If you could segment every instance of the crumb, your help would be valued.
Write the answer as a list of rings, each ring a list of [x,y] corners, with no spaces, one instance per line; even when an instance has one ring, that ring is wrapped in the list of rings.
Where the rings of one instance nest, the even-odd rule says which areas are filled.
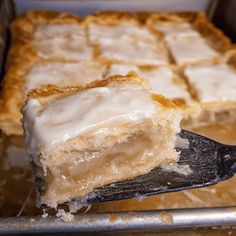
[[[58,211],[56,215],[56,216],[66,222],[70,222],[72,221],[74,217],[73,214],[72,214],[69,212],[65,212],[64,209],[58,209]]]
[[[47,214],[46,209],[43,209],[43,214],[40,216],[43,218],[47,218],[48,216],[48,212]]]
[[[165,212],[161,212],[159,217],[162,222],[166,224],[171,224],[175,221],[173,221],[173,217],[171,213]]]

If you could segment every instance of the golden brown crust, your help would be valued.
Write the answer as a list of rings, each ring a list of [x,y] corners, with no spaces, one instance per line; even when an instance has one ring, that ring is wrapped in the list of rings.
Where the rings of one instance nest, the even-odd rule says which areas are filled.
[[[34,61],[39,59],[39,58],[35,52],[35,48],[33,48],[32,44],[25,42],[19,39],[11,42],[11,46],[9,51],[7,61],[5,67],[5,68],[7,72],[10,67],[16,68],[18,70],[22,70],[22,69],[16,67],[20,66],[20,64],[26,64],[26,62],[29,62]]]
[[[149,25],[153,24],[171,22],[175,23],[182,22],[186,22],[193,23],[195,20],[206,17],[204,16],[206,15],[202,12],[169,12],[171,13],[165,12],[155,12],[151,13],[137,13],[138,18],[142,21],[147,22],[145,23]]]
[[[142,84],[145,88],[146,82],[146,81],[142,79],[134,72],[130,72],[125,76],[119,75],[115,75],[110,77],[105,80],[97,81],[95,81],[84,86],[76,86],[60,87],[53,85],[43,85],[39,88],[31,90],[29,92],[27,95],[27,100],[37,98],[39,99],[44,97],[70,93],[79,92],[89,89],[97,87],[105,87],[111,84],[116,83],[120,84],[121,83],[135,83]],[[153,100],[156,101],[162,105],[163,107],[172,108],[176,109],[177,107],[172,101],[168,99],[161,95],[153,94],[152,97]]]
[[[137,24],[139,23],[137,19],[136,20],[136,16],[134,13],[126,12],[113,12],[109,11],[111,12],[98,12],[88,16],[84,19],[84,21],[86,24],[90,23],[94,23],[112,25],[116,25],[122,22],[122,21],[127,22],[131,22],[135,24]]]
[[[3,84],[3,89],[2,96],[5,102],[6,101],[8,100],[8,97],[12,97],[12,94],[19,93],[24,93],[25,78],[24,78],[27,72],[33,65],[41,60],[34,52],[34,50],[31,45],[27,43],[20,40],[13,40],[13,41],[8,54],[8,58],[7,63],[5,68],[6,72],[5,79],[4,77]],[[14,90],[14,93],[10,90]],[[17,89],[16,87],[17,84]]]
[[[28,44],[24,42],[20,43],[20,40],[14,41],[14,39],[9,52],[8,57],[7,63],[5,68],[6,72],[3,82],[3,89],[1,93],[1,97],[2,103],[0,114],[0,128],[7,134],[15,134],[19,135],[23,133],[22,132],[20,120],[22,116],[21,115],[20,110],[24,103],[25,95],[25,75],[30,68],[40,59],[31,52],[31,48]]]
[[[217,28],[207,19],[206,15],[202,14],[201,17],[196,18],[196,19],[192,24],[195,29],[207,40],[211,47],[222,54],[227,53],[228,50],[236,49],[234,45],[232,44],[230,39],[223,33],[223,31],[218,28]]]
[[[63,93],[72,92],[80,92],[84,90],[93,88],[98,87],[103,87],[115,82],[116,83],[126,83],[131,82],[145,84],[144,80],[138,77],[138,75],[134,72],[130,72],[129,74],[125,76],[119,75],[115,75],[108,78],[104,80],[96,81],[94,81],[86,85],[82,86],[73,86],[61,87],[54,85],[43,85],[39,88],[33,89],[28,92],[27,97],[29,99],[41,97],[46,96]]]
[[[25,88],[24,90],[25,83],[25,79],[24,77],[26,72],[34,63],[37,59],[31,58],[32,59],[23,56],[21,57],[19,56],[22,51],[20,45],[14,44],[11,48],[8,57],[8,62],[6,68],[7,72],[5,75],[3,82],[3,87],[0,100],[2,101],[2,104],[0,112],[0,127],[7,135],[14,134],[21,135],[22,133],[21,125],[20,121],[21,117],[20,110],[24,103],[25,93]],[[14,53],[16,46],[19,50],[19,55],[15,54]]]

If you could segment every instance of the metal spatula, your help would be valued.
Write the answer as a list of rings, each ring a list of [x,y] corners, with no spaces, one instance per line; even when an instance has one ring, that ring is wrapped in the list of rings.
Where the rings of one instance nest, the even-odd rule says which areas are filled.
[[[85,203],[91,203],[104,201],[119,200],[142,196],[148,196],[167,192],[171,192],[212,185],[232,177],[236,171],[236,146],[225,145],[214,141],[210,139],[185,130],[182,130],[179,135],[181,140],[185,142],[184,147],[179,147],[175,148],[180,152],[179,160],[176,164],[162,165],[154,169],[149,173],[129,180],[113,183],[96,189],[87,196]]]

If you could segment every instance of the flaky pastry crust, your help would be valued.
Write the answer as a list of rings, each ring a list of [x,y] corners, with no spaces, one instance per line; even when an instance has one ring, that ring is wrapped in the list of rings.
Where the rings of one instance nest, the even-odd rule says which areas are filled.
[[[135,83],[142,84],[145,88],[147,85],[145,80],[140,78],[135,72],[131,72],[125,76],[119,75],[115,75],[110,77],[105,80],[97,81],[92,82],[84,86],[77,86],[59,87],[55,85],[42,85],[41,87],[34,89],[30,90],[28,94],[27,93],[27,98],[26,102],[29,99],[36,98],[38,99],[51,96],[63,94],[65,95],[69,93],[80,92],[89,89],[99,87],[104,87],[114,83],[118,84],[121,83]],[[162,106],[170,108],[177,109],[177,107],[172,101],[168,99],[163,96],[154,94],[152,97],[153,99],[154,100],[161,104]]]
[[[1,95],[0,128],[7,134],[13,134],[22,135],[22,130],[20,121],[21,117],[20,110],[23,105],[26,96],[25,83],[25,77],[30,68],[37,63],[41,61],[48,62],[39,56],[33,43],[35,28],[40,25],[55,24],[78,24],[86,31],[88,24],[92,22],[102,24],[115,25],[121,22],[129,22],[138,26],[144,26],[149,28],[153,34],[152,24],[156,23],[171,22],[189,22],[199,32],[206,38],[209,45],[220,53],[220,57],[216,59],[227,61],[234,55],[236,50],[234,45],[230,41],[222,32],[210,23],[204,13],[200,12],[181,12],[167,13],[141,12],[137,13],[115,12],[101,12],[88,16],[83,19],[71,14],[48,11],[39,11],[33,10],[17,17],[11,25],[11,30],[12,40],[10,49],[8,55],[6,66],[6,72],[3,84],[3,88]],[[94,57],[102,63],[107,65],[115,61],[99,58],[99,46],[93,48],[94,52]],[[167,48],[164,41],[161,46],[167,53]],[[175,101],[177,105],[182,105],[183,101],[179,100]],[[160,45],[161,34],[156,34],[158,40]],[[55,61],[65,61],[60,57]],[[178,66],[176,66],[178,70],[182,69]],[[172,66],[175,63],[171,62]],[[118,63],[122,63],[120,60]]]

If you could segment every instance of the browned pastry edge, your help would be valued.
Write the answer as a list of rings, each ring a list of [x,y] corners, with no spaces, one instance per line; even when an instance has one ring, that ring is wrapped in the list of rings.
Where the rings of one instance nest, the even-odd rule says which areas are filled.
[[[140,22],[137,18],[135,13],[125,12],[99,12],[86,16],[83,20],[84,24],[95,23],[109,25],[116,25],[122,22],[122,21],[132,23],[138,25],[140,24]]]
[[[197,18],[193,23],[193,27],[205,38],[212,48],[213,48],[217,51],[224,54],[228,52],[228,50],[236,50],[236,48],[234,44],[233,45],[231,41],[223,32],[223,31],[218,28],[217,28],[207,19],[206,15],[202,15],[202,16]]]
[[[97,87],[103,87],[116,83],[120,84],[123,83],[136,83],[140,84],[144,87],[146,87],[146,83],[145,80],[141,79],[135,72],[130,72],[125,76],[119,75],[115,75],[108,78],[104,80],[96,81],[90,83],[84,86],[75,86],[61,87],[54,85],[42,85],[41,87],[34,89],[30,90],[27,95],[27,100],[30,99],[48,97],[56,95],[63,94],[78,92]],[[177,108],[177,106],[170,100],[160,95],[154,95],[153,93],[152,97],[154,101],[156,101],[162,105],[162,106],[170,108]]]
[[[141,12],[137,13],[137,17],[138,17],[140,21],[145,22],[148,24],[156,23],[173,22],[177,22],[175,23],[182,22],[186,22],[192,23],[198,19],[202,18],[206,18],[206,17],[205,13],[200,11],[192,12],[180,12],[182,11],[178,12]]]

